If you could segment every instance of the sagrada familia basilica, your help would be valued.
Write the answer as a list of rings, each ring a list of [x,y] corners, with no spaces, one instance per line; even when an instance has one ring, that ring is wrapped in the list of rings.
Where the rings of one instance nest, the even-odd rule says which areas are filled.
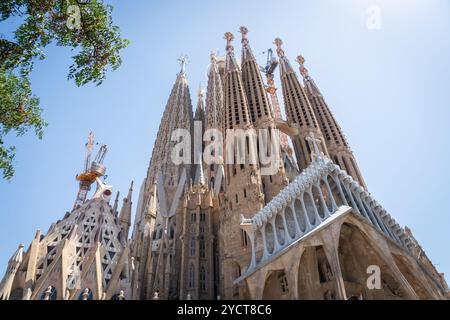
[[[9,261],[6,272],[0,284],[0,299],[48,300],[215,299],[449,299],[449,289],[442,274],[438,272],[408,228],[402,228],[370,194],[347,140],[318,87],[309,74],[302,56],[297,57],[301,79],[283,50],[281,38],[275,39],[277,58],[269,54],[267,67],[259,66],[251,49],[247,29],[241,26],[242,55],[239,61],[235,56],[232,33],[226,32],[226,55],[222,57],[211,54],[206,93],[199,89],[194,113],[183,59],[162,118],[146,176],[139,190],[135,216],[132,221],[133,183],[119,208],[119,195],[111,202],[112,188],[102,180],[106,169],[103,163],[107,148],[104,144],[92,160],[93,136],[89,135],[84,170],[77,177],[80,187],[74,206],[44,234],[39,229],[29,247],[20,245]],[[231,130],[268,132],[269,145],[246,134],[241,145],[226,152],[206,148]],[[179,150],[172,134],[182,128],[193,138],[199,134],[201,143],[197,150]],[[174,163],[173,153],[195,159],[205,154],[218,161],[197,161]],[[278,67],[286,117],[282,116],[274,79]],[[234,161],[237,151],[249,157],[242,163]],[[262,159],[267,152],[275,166],[275,171]],[[257,162],[246,161],[257,153]],[[94,182],[97,190],[88,194]]]

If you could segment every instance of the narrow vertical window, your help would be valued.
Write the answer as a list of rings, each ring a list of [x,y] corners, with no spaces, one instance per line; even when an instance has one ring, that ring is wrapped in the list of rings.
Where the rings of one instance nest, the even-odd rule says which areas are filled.
[[[189,249],[190,255],[191,257],[195,256],[195,247],[196,245],[195,236],[192,236],[190,240],[189,246],[190,250]]]
[[[202,236],[200,239],[199,252],[200,250],[200,258],[205,258],[206,256],[206,245],[204,237]]]
[[[200,282],[200,290],[205,291],[206,291],[206,272],[204,266],[202,266],[200,270],[199,278]]]
[[[195,284],[195,269],[193,265],[191,264],[190,263],[189,268],[188,286],[190,289],[194,288]]]
[[[246,247],[248,244],[248,240],[247,235],[245,231],[241,229],[241,238],[242,246]]]

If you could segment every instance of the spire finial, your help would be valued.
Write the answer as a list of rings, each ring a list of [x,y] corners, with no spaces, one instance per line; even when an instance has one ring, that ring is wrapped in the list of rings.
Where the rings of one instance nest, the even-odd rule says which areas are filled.
[[[14,254],[13,254],[9,260],[9,262],[16,262],[21,263],[22,261],[23,255],[23,251],[24,245],[20,243],[17,249]]]
[[[279,57],[283,57],[285,55],[284,51],[281,47],[283,43],[283,42],[280,38],[276,37],[278,38],[275,38],[273,43],[277,46],[277,54]]]
[[[241,43],[244,45],[248,44],[248,42],[249,42],[247,37],[248,31],[248,30],[245,26],[241,26],[239,30],[239,32],[240,32],[242,36]]]
[[[132,179],[130,186],[129,191],[133,191],[133,186],[134,182]]]
[[[198,98],[201,99],[203,98],[204,94],[205,93],[204,88],[203,89],[200,81],[199,86],[197,93]]]
[[[188,56],[186,55],[182,55],[178,60],[180,64],[181,70],[180,69],[180,74],[184,74],[185,72],[185,67],[188,62]]]
[[[234,39],[234,35],[230,32],[226,32],[224,35],[224,39],[228,40],[227,41],[226,50],[228,54],[233,54],[234,52],[234,48],[232,44],[232,42]]]
[[[120,192],[118,191],[117,191],[113,207],[113,212],[116,216],[117,214],[119,199]]]
[[[296,59],[296,60],[299,64],[300,72],[304,79],[305,78],[309,78],[309,74],[307,69],[304,65],[305,61],[304,57],[302,55],[298,55]]]

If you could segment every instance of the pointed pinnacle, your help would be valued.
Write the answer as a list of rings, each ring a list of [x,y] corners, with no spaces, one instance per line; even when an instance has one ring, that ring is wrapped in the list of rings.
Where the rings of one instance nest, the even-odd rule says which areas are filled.
[[[285,54],[282,48],[281,47],[283,43],[283,42],[280,38],[276,37],[278,38],[275,38],[273,43],[277,46],[277,54],[279,57],[283,57]]]

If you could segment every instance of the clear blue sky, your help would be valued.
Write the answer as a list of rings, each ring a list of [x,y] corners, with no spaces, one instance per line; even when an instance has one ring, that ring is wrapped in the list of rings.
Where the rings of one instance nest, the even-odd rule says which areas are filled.
[[[265,61],[264,50],[273,46],[272,41],[277,35],[284,40],[284,48],[293,63],[296,55],[302,53],[306,59],[306,65],[341,125],[352,147],[371,193],[401,224],[409,226],[440,271],[450,274],[450,258],[448,254],[450,215],[450,169],[450,130],[448,124],[450,117],[450,2],[443,0],[421,0],[259,1],[139,1],[105,1],[115,6],[114,19],[132,44],[123,53],[123,66],[117,71],[109,74],[103,86],[78,88],[66,79],[71,54],[69,49],[50,47],[46,61],[37,63],[32,76],[33,91],[41,98],[45,118],[50,123],[41,142],[31,133],[20,139],[9,136],[6,142],[17,145],[16,174],[11,182],[0,181],[0,273],[2,277],[8,259],[19,243],[29,244],[38,228],[46,232],[51,223],[63,217],[72,207],[78,187],[75,177],[82,167],[87,134],[93,130],[97,141],[107,143],[110,150],[106,158],[108,181],[124,194],[132,179],[139,185],[145,176],[160,119],[179,67],[176,59],[183,53],[191,57],[187,70],[194,106],[199,82],[205,83],[210,50],[217,49],[224,53],[223,32],[231,31],[238,35],[238,26],[247,25],[252,49],[262,65]],[[366,26],[368,4],[378,4],[381,9],[381,29],[369,30]],[[239,56],[241,46],[237,40],[235,47]],[[1,32],[8,27],[0,24]],[[137,201],[135,191],[133,210]]]

